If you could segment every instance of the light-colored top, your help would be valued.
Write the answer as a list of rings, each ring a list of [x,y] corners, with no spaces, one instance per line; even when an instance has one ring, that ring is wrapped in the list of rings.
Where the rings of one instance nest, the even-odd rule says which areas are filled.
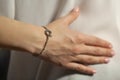
[[[118,0],[0,0],[0,15],[15,19],[21,21],[34,24],[37,25],[45,25],[49,23],[59,17],[64,15],[70,11],[73,7],[78,6],[80,7],[80,15],[79,17],[70,27],[84,33],[95,35],[111,42],[113,45],[116,52],[116,55],[112,58],[110,64],[94,65],[95,69],[97,69],[97,73],[92,77],[84,75],[62,68],[56,66],[45,62],[41,60],[36,58],[29,54],[25,54],[24,52],[12,51],[8,75],[8,80],[120,80],[120,33],[119,35],[120,27],[120,1]]]

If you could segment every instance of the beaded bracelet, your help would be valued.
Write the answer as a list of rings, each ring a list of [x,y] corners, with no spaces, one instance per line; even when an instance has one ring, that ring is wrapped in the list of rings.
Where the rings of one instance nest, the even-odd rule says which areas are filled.
[[[51,33],[52,35],[52,32],[45,26],[42,27],[45,29],[44,33],[46,37],[46,40],[42,50],[41,50],[40,54],[36,54],[36,53],[32,55],[34,56],[38,56],[43,53],[43,52],[45,49],[49,39],[49,37],[52,37]]]

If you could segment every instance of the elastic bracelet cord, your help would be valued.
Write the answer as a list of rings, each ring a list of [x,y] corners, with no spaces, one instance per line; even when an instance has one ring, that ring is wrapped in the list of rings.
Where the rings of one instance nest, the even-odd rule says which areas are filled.
[[[49,39],[49,37],[52,37],[51,33],[52,35],[52,32],[45,26],[42,27],[45,29],[44,33],[46,37],[46,40],[42,50],[41,50],[40,54],[33,54],[34,56],[38,56],[43,53],[43,52],[45,49]]]

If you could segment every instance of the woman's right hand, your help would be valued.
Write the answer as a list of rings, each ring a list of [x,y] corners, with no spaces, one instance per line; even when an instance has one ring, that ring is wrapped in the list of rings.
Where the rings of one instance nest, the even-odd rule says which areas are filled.
[[[47,25],[47,28],[52,31],[52,37],[50,37],[44,52],[41,55],[40,53],[41,58],[42,58],[48,61],[56,64],[63,67],[81,72],[88,74],[94,74],[96,71],[87,65],[99,64],[108,63],[109,61],[109,57],[111,57],[114,55],[114,51],[111,48],[111,44],[108,42],[99,38],[92,36],[81,33],[78,32],[70,29],[69,26],[79,15],[79,8],[75,8],[67,15],[58,19]],[[38,55],[40,52],[39,47],[37,51]],[[44,43],[42,43],[38,45],[44,45]],[[44,36],[44,41],[41,42],[45,42],[45,38]]]

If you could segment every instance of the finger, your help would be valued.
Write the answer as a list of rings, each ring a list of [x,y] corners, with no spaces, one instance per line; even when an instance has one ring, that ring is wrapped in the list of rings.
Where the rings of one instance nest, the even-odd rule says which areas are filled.
[[[74,60],[73,61],[84,64],[88,64],[86,65],[90,64],[92,65],[95,64],[101,64],[108,63],[109,62],[109,58],[105,57],[98,57],[86,55],[76,55],[78,56],[74,56]]]
[[[69,63],[65,64],[65,67],[69,69],[74,70],[87,74],[94,74],[96,71],[93,69],[87,66],[81,64],[75,63]]]
[[[111,49],[105,48],[93,46],[89,46],[82,44],[84,45],[77,45],[74,47],[73,48],[73,52],[77,54],[84,54],[89,55],[100,56],[111,57],[116,53]]]
[[[71,11],[65,16],[63,17],[63,21],[68,25],[69,25],[79,16],[79,12],[80,12],[78,7],[75,8]]]
[[[79,34],[79,38],[81,41],[81,37],[82,39],[86,45],[91,45],[103,47],[109,48],[113,48],[112,47],[111,43],[107,41],[94,36],[87,35],[83,34],[82,36],[80,35]]]

